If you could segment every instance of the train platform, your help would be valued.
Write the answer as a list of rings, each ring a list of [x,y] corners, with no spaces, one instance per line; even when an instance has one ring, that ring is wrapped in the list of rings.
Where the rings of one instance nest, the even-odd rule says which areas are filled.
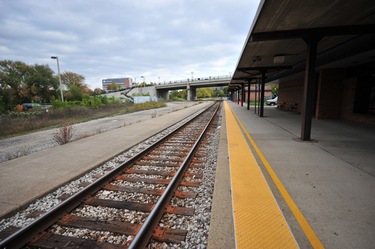
[[[300,141],[301,116],[295,113],[282,111],[274,107],[265,107],[264,118],[257,117],[253,109],[248,110],[230,101],[225,101],[220,142],[208,248],[361,248],[374,248],[375,242],[374,232],[375,226],[375,127],[330,120],[313,120],[311,141]]]
[[[79,176],[103,163],[109,159],[128,149],[179,121],[197,112],[211,104],[211,102],[194,103],[190,102],[180,108],[167,113],[164,111],[162,116],[158,116],[154,118],[147,111],[136,113],[139,122],[92,136],[63,145],[33,153],[29,155],[0,163],[0,217],[5,217],[19,210],[27,205],[27,204]]]

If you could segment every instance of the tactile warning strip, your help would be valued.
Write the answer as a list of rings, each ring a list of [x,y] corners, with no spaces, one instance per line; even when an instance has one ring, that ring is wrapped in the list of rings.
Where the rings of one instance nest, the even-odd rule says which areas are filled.
[[[225,113],[226,118],[229,156],[232,192],[232,201],[234,216],[236,244],[236,248],[299,248],[280,209],[243,135],[227,103],[225,103]]]

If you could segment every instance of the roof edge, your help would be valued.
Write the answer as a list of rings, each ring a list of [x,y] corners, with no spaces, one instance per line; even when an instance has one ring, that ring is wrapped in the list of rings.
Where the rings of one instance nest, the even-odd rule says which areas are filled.
[[[234,72],[233,75],[234,75],[237,68],[239,64],[244,51],[250,39],[252,32],[253,29],[257,21],[263,7],[266,0],[261,0],[259,4],[255,15],[251,26],[250,28],[247,36],[243,46],[239,57],[235,68],[233,72]]]

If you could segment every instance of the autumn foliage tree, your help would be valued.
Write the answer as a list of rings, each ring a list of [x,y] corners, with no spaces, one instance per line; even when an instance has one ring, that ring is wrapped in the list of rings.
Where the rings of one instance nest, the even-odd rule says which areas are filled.
[[[65,95],[66,100],[73,100],[80,101],[82,100],[84,95],[92,93],[88,87],[84,82],[86,78],[82,75],[73,72],[67,71],[68,72],[63,72],[61,75],[61,79],[63,83],[67,88]]]
[[[60,93],[59,89],[60,85],[58,77],[48,65],[42,65],[36,64],[32,66],[20,61],[2,60],[4,61],[0,61],[0,113],[13,110],[16,105],[32,102],[39,103],[50,103],[54,100],[60,99]],[[63,86],[62,89],[64,93],[64,99],[69,100],[81,101],[86,95],[92,95],[93,91],[84,83],[85,77],[82,75],[70,71],[61,73],[61,78]]]
[[[196,92],[197,98],[208,98],[212,97],[212,94],[214,90],[211,88],[198,88]]]
[[[48,65],[27,65],[25,62],[17,61],[4,60],[0,62],[0,105],[1,107],[0,112],[7,110],[11,110],[15,105],[27,102],[33,102],[46,103],[50,102],[52,98],[56,98],[58,95],[57,91],[59,84],[58,80],[53,76],[53,72]]]

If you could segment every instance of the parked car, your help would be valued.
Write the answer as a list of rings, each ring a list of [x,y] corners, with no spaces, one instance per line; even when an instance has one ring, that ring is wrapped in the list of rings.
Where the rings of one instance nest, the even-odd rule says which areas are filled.
[[[274,106],[277,105],[278,97],[276,96],[275,98],[267,100],[266,103],[268,105]]]
[[[40,108],[41,106],[40,104],[34,103],[23,103],[22,106],[23,106],[23,110],[27,110],[36,108]]]
[[[22,106],[22,110],[26,111],[32,109],[44,109],[48,111],[52,106],[52,105],[45,104],[33,103],[23,103]]]

